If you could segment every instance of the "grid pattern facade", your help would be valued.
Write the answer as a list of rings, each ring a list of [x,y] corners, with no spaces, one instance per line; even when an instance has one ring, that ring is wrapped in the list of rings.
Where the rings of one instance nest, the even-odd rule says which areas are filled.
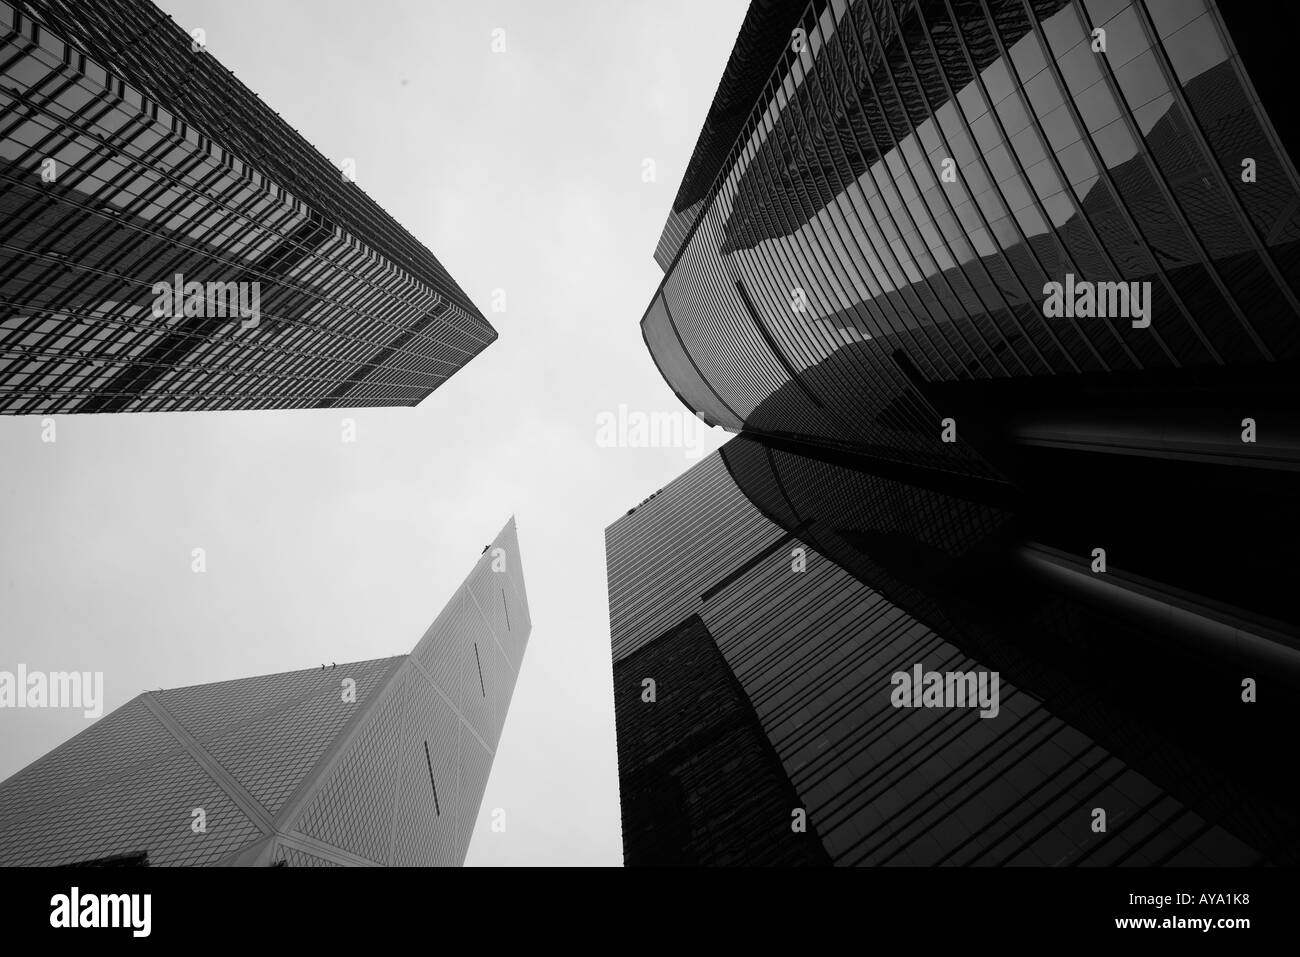
[[[454,859],[460,848],[461,823],[464,817],[461,800],[462,768],[461,753],[462,731],[459,715],[442,696],[427,692],[427,679],[413,674],[406,677],[413,692],[406,724],[400,788],[394,826],[398,839],[394,842],[392,864],[399,866],[419,866],[433,861]],[[429,746],[429,742],[455,742],[452,747]],[[470,813],[478,809],[476,803]]]
[[[284,847],[279,850],[278,860],[284,860],[285,866],[296,867],[333,867],[342,866],[335,862],[309,854],[293,847]]]
[[[667,271],[683,244],[716,175],[754,107],[754,91],[766,77],[771,64],[796,56],[789,38],[805,12],[806,3],[789,0],[752,0],[679,190],[655,254],[656,261]],[[815,14],[825,7],[827,0],[815,0],[809,9]]]
[[[804,46],[763,63],[729,64],[723,90],[731,103],[746,89],[753,107],[724,160],[714,141],[722,122],[712,116],[687,179],[697,185],[676,204],[660,250],[676,250],[641,327],[662,374],[697,415],[727,428],[856,448],[881,458],[984,476],[997,474],[972,452],[940,443],[940,416],[915,390],[919,384],[1276,362],[1298,357],[1300,182],[1213,2],[1198,0],[832,0],[796,7]],[[1150,282],[1149,328],[1134,328],[1127,318],[1045,318],[1045,286],[1069,276],[1080,282]],[[1093,51],[1095,30],[1105,30],[1106,51]],[[736,50],[759,48],[744,31]],[[1246,182],[1245,159],[1254,160],[1256,177]],[[697,184],[711,173],[712,185],[702,195]]]
[[[734,555],[760,553],[784,539],[781,529],[758,514],[734,482],[728,480],[722,456],[710,455],[607,529],[605,537],[613,652],[616,662],[671,629],[697,611],[701,594],[730,571]],[[665,563],[661,550],[672,542],[676,560]]]
[[[0,7],[0,322],[0,413],[42,413],[415,405],[496,338],[496,333],[432,255],[281,119],[147,0],[99,0],[89,3],[50,1]],[[176,277],[202,284],[203,306],[156,316],[157,283],[173,285]],[[244,289],[248,307],[257,284],[258,320],[233,312],[226,290]]]
[[[305,673],[302,677],[313,686],[310,693],[207,738],[199,738],[204,748],[271,814],[277,813],[324,751],[342,730],[351,715],[351,708],[340,706],[340,676],[356,680],[357,704],[363,703],[385,678],[396,661],[385,659],[376,662],[347,665],[341,674],[337,669]],[[275,740],[274,749],[260,746],[265,740]]]
[[[144,853],[150,865],[277,864],[292,866],[457,866],[464,862],[530,628],[513,518],[484,553],[450,603],[410,655],[145,693],[0,785],[0,865],[59,865]],[[421,661],[436,660],[439,648],[449,648],[458,666],[438,685]],[[481,612],[475,595],[495,595],[498,603]],[[205,830],[192,829],[197,807],[205,812]],[[483,666],[481,681],[474,657],[475,643]]]
[[[114,712],[112,721],[100,721],[4,782],[4,800],[0,804],[0,828],[8,829],[16,820],[38,812],[50,803],[50,795],[68,795],[80,788],[95,788],[113,779],[126,769],[140,767],[175,747],[174,740],[141,702],[130,702]]]
[[[391,797],[400,745],[401,717],[406,705],[406,682],[398,682],[392,692],[376,707],[356,739],[344,752],[325,783],[306,807],[297,823],[296,830],[331,845],[373,861],[386,861],[391,814]]]
[[[187,751],[178,747],[140,766],[132,767],[96,788],[80,789],[6,826],[0,848],[5,866],[65,865],[144,850],[151,866],[198,866],[215,864],[261,835],[258,826]],[[196,833],[192,828],[195,809],[201,809],[206,817],[207,833]]]
[[[1247,865],[1261,862],[1268,840],[1294,833],[1294,822],[1255,827],[1274,813],[1229,775],[1135,715],[1128,688],[1095,687],[1074,661],[1054,659],[1058,646],[1082,645],[1082,656],[1114,660],[1096,638],[1110,628],[1127,644],[1121,625],[1018,592],[1013,582],[984,603],[1000,613],[973,615],[949,581],[970,577],[1009,524],[1007,510],[838,466],[741,436],[610,526],[606,538],[626,863],[772,864],[792,839],[791,812],[807,811],[807,837],[836,865]],[[892,675],[920,663],[925,671],[1000,672],[998,713],[981,718],[978,708],[901,708],[894,706]],[[736,726],[737,693],[762,738],[719,751],[713,745]],[[789,786],[774,789],[754,757],[769,748]],[[1094,808],[1107,811],[1106,832],[1093,830]],[[643,700],[645,678],[656,680],[657,701]]]

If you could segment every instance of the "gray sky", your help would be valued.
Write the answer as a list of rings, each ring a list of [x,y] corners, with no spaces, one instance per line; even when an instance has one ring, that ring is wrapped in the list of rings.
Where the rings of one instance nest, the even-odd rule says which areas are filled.
[[[685,411],[659,377],[637,324],[661,277],[652,252],[744,14],[747,0],[567,0],[454,3],[443,0],[372,0],[360,9],[350,0],[165,0],[160,5],[183,26],[204,28],[209,50],[330,159],[354,158],[358,184],[433,251],[499,331],[501,338],[416,409],[62,416],[55,444],[42,443],[39,417],[0,417],[0,669],[104,671],[106,712],[144,691],[409,652],[509,515],[515,513],[534,628],[467,859],[469,865],[622,863],[603,540],[603,527],[698,460],[680,448],[599,448],[596,418],[625,404],[632,412]],[[7,776],[87,726],[79,711],[7,710],[0,715],[0,779]],[[357,420],[357,443],[340,442],[342,418]],[[190,571],[194,547],[207,550],[207,574]],[[490,813],[506,810],[506,833],[491,832]],[[494,288],[506,292],[506,312],[490,312]],[[497,28],[505,30],[506,52],[490,51]],[[729,437],[721,431],[705,436],[704,453]],[[656,182],[642,181],[646,158],[655,160]]]

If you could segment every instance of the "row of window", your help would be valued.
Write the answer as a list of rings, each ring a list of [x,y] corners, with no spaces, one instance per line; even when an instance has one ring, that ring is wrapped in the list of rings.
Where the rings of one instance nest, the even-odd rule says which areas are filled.
[[[7,89],[2,95],[12,106],[0,131],[6,198],[0,246],[10,253],[0,279],[0,407],[7,412],[88,411],[97,398],[107,397],[108,407],[138,410],[309,406],[415,404],[495,337],[478,319],[311,211],[292,196],[53,37],[27,20],[0,53],[6,76],[22,88],[22,109]],[[178,273],[190,280],[259,283],[259,325],[181,321],[165,327],[149,313],[153,283],[170,280]]]
[[[37,32],[42,45],[57,52],[58,36],[69,42],[64,61],[74,61],[77,47],[112,64],[146,91],[148,110],[159,109],[147,99],[169,104],[200,128],[197,139],[241,175],[245,175],[244,163],[299,195],[383,257],[463,309],[479,325],[487,325],[433,255],[355,185],[345,182],[333,165],[252,92],[245,87],[209,53],[194,51],[193,38],[148,0],[106,0],[90,5],[74,0],[29,0],[24,11],[24,29],[30,29],[29,15],[49,26]],[[224,155],[206,136],[216,139],[243,160]],[[130,36],[133,42],[122,44],[122,36]]]
[[[898,354],[927,382],[1270,361],[1297,355],[1300,190],[1213,6],[1198,0],[990,0],[833,0],[806,23],[804,52],[774,75],[671,268],[642,326],[660,369],[684,400],[708,420],[758,431],[840,439],[891,457],[979,472],[957,449],[937,450],[939,414],[916,395]],[[1149,283],[1148,326],[1123,317],[1047,319],[1044,288],[1069,276],[1079,281]]]
[[[892,572],[896,563],[854,545],[864,536],[953,561],[978,554],[1009,517],[996,508],[837,466],[740,436],[607,529],[607,554],[625,846],[629,864],[657,862],[687,852],[695,864],[764,863],[790,837],[792,808],[807,812],[806,838],[838,864],[1062,864],[1249,863],[1260,855],[1184,803],[1183,789],[1201,799],[1210,783],[1190,773],[1162,787],[1127,763],[1134,741],[1095,740],[1075,719],[1109,714],[1108,692],[1077,688],[1049,701],[999,675],[995,715],[981,708],[898,708],[890,690],[897,671],[987,672],[998,667],[967,652],[974,633],[996,632],[994,645],[1016,632],[1019,613],[1001,605],[995,621],[947,621],[948,594]],[[1052,657],[1044,666],[1026,663],[1022,673],[1051,688]],[[1144,756],[1152,749],[1146,727],[1132,732]],[[1092,829],[1097,806],[1110,815],[1105,832]],[[1077,640],[1092,627],[1073,620],[1066,628]],[[740,783],[747,789],[741,810],[728,791]],[[776,782],[757,756],[771,750]],[[1033,635],[1054,643],[1060,634]]]

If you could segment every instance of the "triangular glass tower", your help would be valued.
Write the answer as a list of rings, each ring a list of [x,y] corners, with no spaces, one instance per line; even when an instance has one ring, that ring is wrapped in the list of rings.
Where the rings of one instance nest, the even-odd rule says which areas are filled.
[[[0,785],[0,865],[133,864],[161,865],[428,866],[463,864],[531,627],[513,517],[481,555],[474,569],[409,655],[141,694]]]

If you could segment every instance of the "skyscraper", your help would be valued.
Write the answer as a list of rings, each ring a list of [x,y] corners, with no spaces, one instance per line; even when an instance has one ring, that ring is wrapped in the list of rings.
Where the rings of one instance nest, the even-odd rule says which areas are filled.
[[[201,43],[146,0],[37,0],[24,4],[0,3],[0,401],[0,412],[15,414],[416,405],[497,337],[495,331],[432,254],[358,187],[349,158],[327,159],[215,60]]]
[[[1278,42],[1295,16],[1289,8],[1261,17],[1247,5],[1190,0],[755,0],[747,15],[655,255],[667,273],[641,324],[660,373],[701,418],[735,431],[816,441],[910,464],[987,478],[1010,475],[1044,446],[1120,456],[1157,448],[1160,456],[1264,468],[1300,461],[1300,421],[1293,387],[1300,350],[1300,178],[1295,169],[1292,95],[1275,69]],[[1243,417],[1271,423],[1266,437],[1242,443]],[[961,440],[940,439],[950,417]]]
[[[128,864],[149,865],[431,866],[463,864],[531,627],[513,518],[482,553],[473,570],[409,655],[141,694],[0,785],[0,865]]]
[[[614,522],[606,535],[623,837],[626,865],[1244,865],[1268,861],[1294,864],[1300,824],[1271,730],[1294,726],[1298,653],[1294,637],[1238,622],[1232,641],[1216,640],[1197,612],[1149,590],[1140,609],[1122,595],[1130,580],[1063,587],[1058,578],[1081,574],[1063,555],[1025,541],[1019,503],[996,485],[954,484],[941,473],[901,474],[886,461],[740,436]],[[1268,702],[1244,700],[1241,677],[1270,689]]]
[[[1292,858],[1298,831],[1265,729],[1294,724],[1300,636],[1289,584],[1300,571],[1300,509],[1291,490],[1300,460],[1300,193],[1291,94],[1275,74],[1278,22],[1208,0],[754,0],[743,25],[655,254],[666,275],[640,325],[663,378],[700,418],[742,435],[609,528],[606,538],[626,850],[629,863],[1231,863]],[[962,682],[1001,677],[1004,704],[976,716]],[[1087,818],[1123,806],[1121,834]],[[1262,709],[1258,685],[1277,695]]]

